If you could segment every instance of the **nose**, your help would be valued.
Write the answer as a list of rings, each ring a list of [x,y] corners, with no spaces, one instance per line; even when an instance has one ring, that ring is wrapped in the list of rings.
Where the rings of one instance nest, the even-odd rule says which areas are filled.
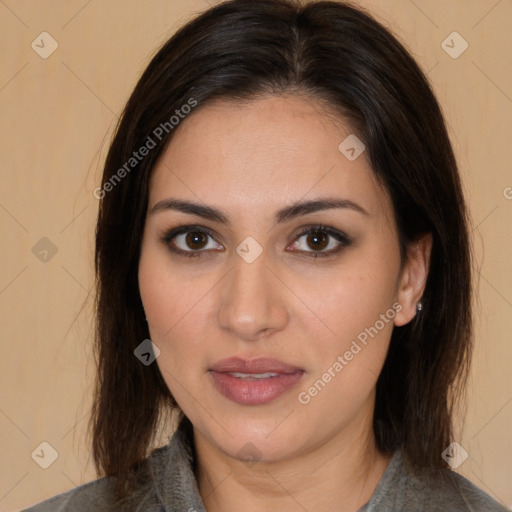
[[[223,286],[221,290],[217,319],[219,327],[230,332],[233,337],[246,341],[255,341],[276,331],[282,330],[287,324],[289,315],[285,300],[286,288],[276,275],[276,270],[267,267],[268,263],[264,252],[254,261],[249,263],[237,255],[234,255],[234,267],[223,280]]]

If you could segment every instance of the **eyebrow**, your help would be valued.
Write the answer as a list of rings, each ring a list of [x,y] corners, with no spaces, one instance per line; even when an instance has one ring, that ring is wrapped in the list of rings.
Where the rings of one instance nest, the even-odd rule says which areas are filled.
[[[296,202],[277,211],[275,215],[275,223],[282,223],[306,214],[333,209],[346,209],[351,210],[366,216],[371,216],[363,207],[351,200],[333,197],[325,197],[312,200],[300,201]],[[168,210],[175,210],[183,213],[195,215],[230,226],[231,224],[228,215],[218,208],[203,204],[193,202],[189,200],[184,200],[169,198],[160,201],[151,208],[149,215]]]

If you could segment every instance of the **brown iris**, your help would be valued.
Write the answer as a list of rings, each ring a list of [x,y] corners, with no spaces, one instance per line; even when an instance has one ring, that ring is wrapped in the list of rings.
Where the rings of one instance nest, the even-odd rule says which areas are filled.
[[[200,249],[204,247],[207,243],[208,239],[208,235],[204,233],[198,232],[189,232],[186,237],[186,244],[192,249]]]
[[[307,242],[310,246],[312,248],[316,250],[321,250],[325,248],[328,244],[328,235],[324,233],[316,232],[318,233],[313,233],[309,234],[307,238]]]

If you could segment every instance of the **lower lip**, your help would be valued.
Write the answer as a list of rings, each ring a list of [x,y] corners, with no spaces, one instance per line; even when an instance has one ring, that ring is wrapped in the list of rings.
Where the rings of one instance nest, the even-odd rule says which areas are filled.
[[[251,380],[238,378],[226,373],[217,372],[210,370],[215,386],[220,393],[229,399],[236,403],[246,405],[259,405],[267,403],[273,400],[293,387],[301,378],[304,372],[299,371],[289,374],[279,374],[276,376],[263,379]]]

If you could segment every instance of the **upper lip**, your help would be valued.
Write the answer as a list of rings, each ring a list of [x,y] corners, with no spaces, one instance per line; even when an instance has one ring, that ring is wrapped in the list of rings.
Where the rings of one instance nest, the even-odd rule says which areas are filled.
[[[238,357],[229,358],[217,361],[210,369],[211,371],[220,372],[235,372],[251,374],[257,374],[270,372],[273,373],[294,373],[298,371],[304,371],[299,368],[285,363],[279,360],[271,358],[263,357],[248,360]]]

